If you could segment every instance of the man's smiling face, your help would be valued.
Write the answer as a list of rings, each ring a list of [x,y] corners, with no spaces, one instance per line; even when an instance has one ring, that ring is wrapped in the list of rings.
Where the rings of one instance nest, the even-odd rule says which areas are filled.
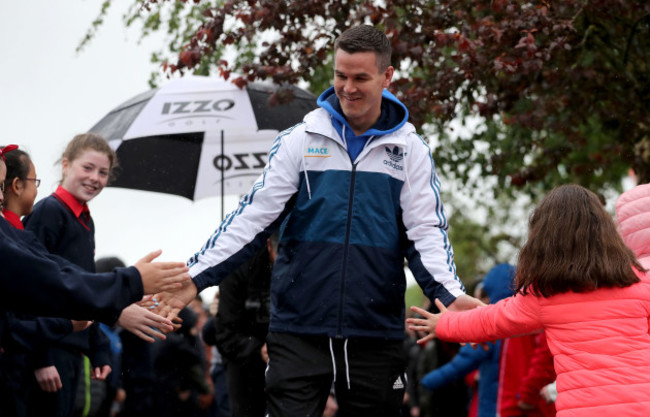
[[[349,53],[339,48],[335,53],[334,68],[334,88],[346,119],[357,135],[366,131],[377,121],[381,113],[382,90],[389,86],[393,73],[393,67],[389,66],[382,72],[377,66],[377,58],[375,52],[363,52]]]

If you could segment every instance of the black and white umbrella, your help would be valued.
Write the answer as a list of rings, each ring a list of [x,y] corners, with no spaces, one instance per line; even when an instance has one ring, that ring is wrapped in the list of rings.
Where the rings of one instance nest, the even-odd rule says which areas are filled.
[[[292,126],[302,120],[305,114],[316,107],[316,99],[311,93],[296,87],[289,87],[294,99],[285,104],[271,105],[269,100],[277,89],[275,85],[252,83],[242,90],[230,82],[217,77],[186,76],[169,82],[160,88],[148,91],[130,99],[109,113],[89,130],[105,137],[117,153],[120,167],[111,186],[173,194],[194,200],[206,197],[246,193],[261,173],[267,161],[267,153],[278,132]]]

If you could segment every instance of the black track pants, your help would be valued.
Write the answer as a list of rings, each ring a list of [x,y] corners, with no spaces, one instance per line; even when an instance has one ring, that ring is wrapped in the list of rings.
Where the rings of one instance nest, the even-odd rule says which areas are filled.
[[[359,338],[346,340],[323,337],[280,333],[271,333],[267,338],[267,345],[270,358],[266,376],[267,406],[270,417],[321,417],[334,380],[334,369],[336,369],[335,393],[339,408],[337,417],[399,417],[406,384],[405,373],[406,364],[403,344],[402,340],[390,340]]]

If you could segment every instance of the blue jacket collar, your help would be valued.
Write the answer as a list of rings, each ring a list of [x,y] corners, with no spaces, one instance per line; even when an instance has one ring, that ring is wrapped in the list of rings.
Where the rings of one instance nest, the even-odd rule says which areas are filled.
[[[396,131],[407,122],[409,115],[406,106],[402,103],[391,93],[385,89],[382,94],[382,110],[379,120],[368,130],[361,135],[363,137],[378,136],[387,134]],[[317,104],[326,110],[332,117],[332,123],[340,135],[342,126],[346,126],[346,132],[353,132],[343,113],[338,99],[334,92],[334,88],[330,87],[318,97]]]

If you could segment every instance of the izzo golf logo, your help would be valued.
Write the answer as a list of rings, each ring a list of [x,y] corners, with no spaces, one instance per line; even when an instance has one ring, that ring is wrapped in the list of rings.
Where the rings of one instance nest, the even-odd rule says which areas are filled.
[[[261,169],[265,167],[266,163],[267,152],[255,152],[251,153],[237,153],[230,155],[217,155],[213,160],[213,164],[217,170],[227,171],[231,169],[238,170]]]
[[[234,108],[235,102],[231,99],[222,99],[217,101],[209,100],[183,101],[173,102],[167,102],[163,103],[161,114],[165,115],[170,114],[201,114],[215,112],[224,112]]]

